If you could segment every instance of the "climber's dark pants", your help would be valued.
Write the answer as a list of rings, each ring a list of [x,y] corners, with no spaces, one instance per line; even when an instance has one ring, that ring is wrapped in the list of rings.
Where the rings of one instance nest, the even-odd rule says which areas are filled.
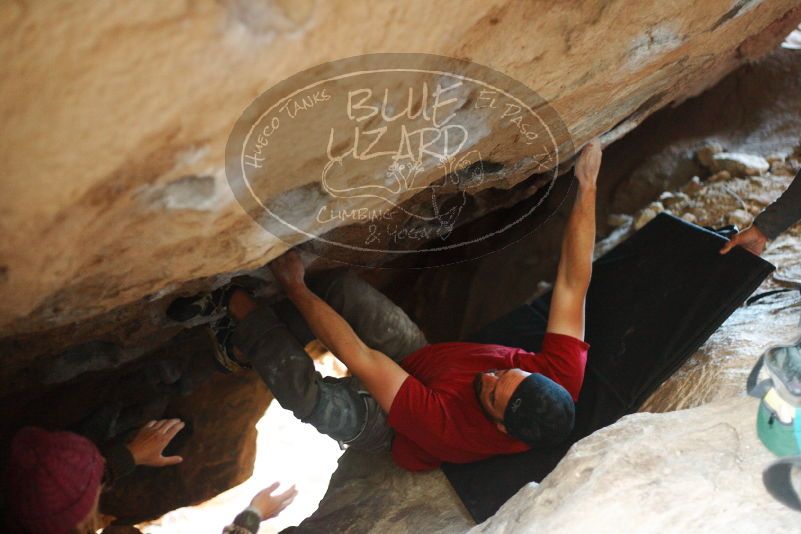
[[[244,352],[282,407],[290,410],[302,421],[313,425],[319,431],[355,449],[368,450],[385,450],[389,448],[393,435],[385,413],[354,376],[341,379],[320,376],[303,347],[313,337],[299,313],[289,301],[283,301],[274,307],[261,306],[238,325],[233,343]],[[366,345],[381,352],[399,362],[406,356],[427,344],[425,336],[408,316],[385,296],[355,275],[350,274],[318,281],[309,286],[347,321]]]

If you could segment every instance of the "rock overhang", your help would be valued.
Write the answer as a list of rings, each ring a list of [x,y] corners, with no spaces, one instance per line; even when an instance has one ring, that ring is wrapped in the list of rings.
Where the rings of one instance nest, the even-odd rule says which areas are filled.
[[[234,120],[258,93],[306,67],[364,52],[424,52],[464,58],[492,67],[533,88],[559,113],[575,146],[603,132],[608,144],[664,105],[682,100],[713,84],[735,66],[773,48],[801,19],[796,1],[674,3],[631,6],[623,2],[600,3],[587,0],[576,6],[503,2],[456,9],[444,4],[424,9],[422,2],[376,8],[368,20],[361,3],[341,2],[296,6],[278,2],[262,6],[242,1],[176,6],[156,13],[146,6],[114,11],[87,5],[83,8],[7,7],[10,20],[4,46],[11,60],[1,86],[7,120],[2,227],[8,238],[2,247],[3,302],[0,306],[0,332],[7,335],[45,330],[173,291],[188,281],[255,268],[281,252],[286,246],[254,225],[235,202],[224,180],[222,149]],[[517,155],[506,162],[503,188],[526,179],[532,169]],[[497,159],[505,155],[501,137],[486,150]],[[62,41],[59,54],[47,53],[53,30]],[[289,192],[304,184],[287,184],[281,188]]]

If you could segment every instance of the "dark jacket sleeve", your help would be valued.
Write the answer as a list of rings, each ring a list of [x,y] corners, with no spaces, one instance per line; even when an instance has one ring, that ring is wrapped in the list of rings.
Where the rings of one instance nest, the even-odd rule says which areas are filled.
[[[113,486],[116,481],[132,473],[135,468],[135,462],[128,448],[122,443],[118,443],[113,445],[103,453],[106,460],[106,464],[104,476],[104,485],[107,489]]]
[[[767,237],[771,240],[775,238],[801,219],[801,169],[797,174],[787,190],[774,203],[769,206],[755,219],[754,223],[760,230]]]
[[[223,530],[223,534],[255,534],[258,532],[261,520],[257,512],[250,508],[248,508],[238,514],[231,525],[226,526]]]

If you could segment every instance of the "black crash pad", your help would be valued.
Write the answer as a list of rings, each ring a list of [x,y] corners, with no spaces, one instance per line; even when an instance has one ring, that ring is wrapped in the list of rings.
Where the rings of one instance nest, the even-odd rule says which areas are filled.
[[[668,215],[662,213],[642,229],[594,262],[593,276],[587,299],[586,340],[591,344],[583,387],[576,408],[576,425],[566,444],[552,450],[533,450],[520,454],[500,456],[469,464],[445,464],[442,469],[476,522],[483,522],[528,482],[542,480],[556,465],[574,442],[636,410],[660,384],[673,374],[746,299],[774,269],[771,264],[739,248],[724,256],[717,252],[727,240],[717,234]],[[517,346],[535,352],[539,350],[547,318],[549,294],[495,321],[469,339],[473,341]]]

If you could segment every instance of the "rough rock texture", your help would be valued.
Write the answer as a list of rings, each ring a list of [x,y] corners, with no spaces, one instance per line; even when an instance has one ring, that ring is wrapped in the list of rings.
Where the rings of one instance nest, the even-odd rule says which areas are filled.
[[[94,316],[145,297],[152,299],[178,289],[184,282],[260,266],[285,248],[255,225],[234,202],[223,177],[223,146],[235,119],[258,93],[299,70],[333,59],[368,52],[427,52],[467,58],[496,68],[532,87],[558,110],[577,145],[604,131],[606,142],[621,137],[656,109],[700,92],[745,60],[751,60],[773,49],[801,20],[798,0],[735,2],[724,0],[637,3],[584,0],[577,3],[511,2],[369,4],[364,2],[208,1],[171,3],[167,6],[137,2],[114,7],[87,1],[67,4],[3,3],[2,10],[3,39],[0,46],[7,61],[0,82],[0,99],[5,128],[1,155],[5,165],[0,208],[0,227],[6,237],[0,245],[0,332],[6,334],[37,331]],[[505,138],[486,139],[487,149],[503,157]],[[531,170],[523,166],[507,178],[509,185],[524,179]],[[305,184],[285,183],[282,190],[292,190]]]
[[[774,457],[760,442],[755,432],[756,398],[735,398],[692,409],[665,414],[634,414],[578,442],[559,465],[540,485],[530,484],[508,501],[495,516],[471,531],[475,533],[572,532],[789,532],[798,528],[798,514],[774,500],[765,490],[761,480],[761,471]]]
[[[332,477],[328,491],[314,514],[299,525],[298,532],[319,533],[339,532],[343,533],[380,532],[395,533],[422,532],[463,533],[474,524],[472,519],[442,472],[438,470],[422,473],[412,473],[399,468],[393,463],[389,454],[378,455],[348,450],[340,459],[338,468]]]
[[[724,171],[734,174],[750,176],[755,175],[759,175],[769,170],[770,165],[763,157],[746,154],[742,154],[722,152],[714,155],[711,160],[710,169],[713,173]]]

